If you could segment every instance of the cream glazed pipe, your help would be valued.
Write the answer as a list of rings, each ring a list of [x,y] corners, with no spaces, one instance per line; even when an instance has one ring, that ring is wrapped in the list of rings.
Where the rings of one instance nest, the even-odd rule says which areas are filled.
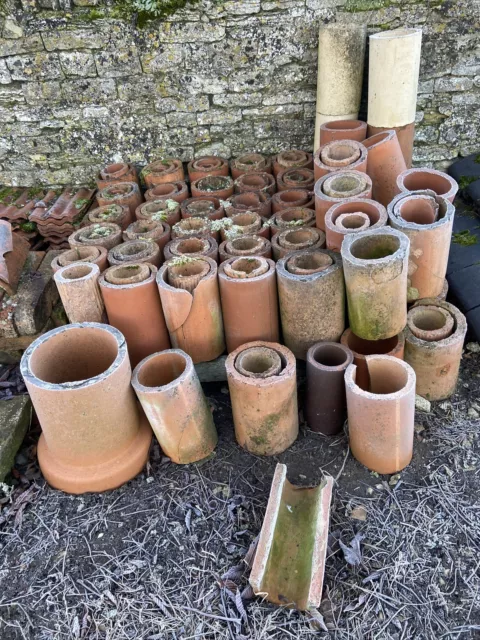
[[[326,122],[337,120],[356,120],[360,105],[366,42],[366,25],[333,23],[320,27],[319,34],[318,57],[317,96],[314,152],[320,147],[320,126]]]

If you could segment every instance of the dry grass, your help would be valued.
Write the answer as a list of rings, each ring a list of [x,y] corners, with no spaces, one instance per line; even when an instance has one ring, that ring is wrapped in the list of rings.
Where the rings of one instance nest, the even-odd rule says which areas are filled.
[[[157,445],[148,471],[121,489],[104,495],[68,496],[48,488],[39,478],[26,491],[16,488],[0,517],[0,639],[69,640],[241,640],[333,638],[340,640],[453,640],[480,637],[480,534],[478,421],[466,420],[463,399],[420,418],[414,463],[394,480],[366,472],[347,452],[345,437],[328,439],[305,433],[289,453],[279,458],[300,471],[300,482],[317,481],[321,468],[337,476],[325,579],[325,597],[317,621],[304,614],[275,607],[250,597],[243,557],[260,531],[275,461],[259,459],[240,451],[232,439],[227,396],[218,390],[212,396],[218,419],[224,425],[216,458],[202,465],[178,468],[162,458]],[[361,564],[348,566],[338,540],[348,545],[361,532]],[[352,508],[366,507],[366,521],[351,518]]]

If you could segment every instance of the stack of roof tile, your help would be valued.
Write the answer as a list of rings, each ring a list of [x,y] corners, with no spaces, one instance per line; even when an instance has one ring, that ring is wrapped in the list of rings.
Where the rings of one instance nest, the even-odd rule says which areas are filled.
[[[30,222],[29,217],[36,206],[38,201],[55,197],[55,192],[51,191],[46,194],[42,188],[27,188],[5,187],[0,190],[0,219],[6,220],[11,223],[13,231],[27,238],[35,237],[36,233],[36,227]]]
[[[50,244],[54,248],[68,247],[67,239],[72,232],[76,230],[86,212],[90,206],[95,192],[95,190],[83,188],[77,190],[68,186],[59,197],[54,201],[46,201],[46,198],[42,201],[36,203],[36,207],[30,215],[29,220],[37,224],[38,231]]]

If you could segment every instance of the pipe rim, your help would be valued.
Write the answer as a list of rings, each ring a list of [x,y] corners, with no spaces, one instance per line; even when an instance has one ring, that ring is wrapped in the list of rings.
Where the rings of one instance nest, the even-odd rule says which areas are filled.
[[[353,353],[348,347],[340,343],[328,341],[330,342],[320,342],[313,345],[307,350],[307,363],[320,370],[328,372],[343,371],[352,363],[354,358]],[[318,352],[328,350],[334,352],[338,352],[338,355],[343,355],[343,361],[338,364],[331,365],[322,363],[317,360]]]
[[[342,230],[335,226],[336,219],[343,213],[350,213],[350,211],[343,211],[342,209],[355,208],[355,212],[365,213],[369,218],[371,223],[368,229],[372,231],[386,226],[388,221],[388,216],[387,209],[380,203],[371,199],[354,197],[337,203],[329,208],[325,216],[325,226],[331,231],[342,233]],[[367,209],[374,210],[378,215],[378,219],[372,224],[372,212]]]
[[[343,260],[360,267],[384,265],[397,259],[404,259],[408,253],[410,245],[410,240],[404,233],[392,227],[383,227],[378,229],[365,231],[355,234],[346,234],[342,243],[341,254]],[[393,236],[398,240],[399,246],[394,252],[384,257],[368,259],[358,258],[352,254],[352,249],[355,244],[371,238],[381,236]]]
[[[175,388],[182,384],[185,380],[191,376],[194,369],[193,360],[187,353],[180,349],[169,349],[151,354],[139,362],[133,371],[132,376],[132,385],[135,390],[144,394],[161,392],[170,390]],[[184,360],[185,367],[181,374],[165,385],[155,386],[146,386],[139,381],[139,374],[144,367],[154,360],[173,354],[180,357]]]
[[[412,310],[416,306],[429,306],[440,307],[450,313],[454,320],[454,329],[449,336],[441,340],[435,341],[436,349],[444,348],[448,348],[453,344],[459,342],[463,342],[467,332],[467,322],[464,314],[456,307],[452,304],[435,298],[424,298],[414,303]],[[407,314],[407,325],[405,329],[405,333],[406,341],[412,343],[416,346],[425,347],[431,346],[432,343],[419,338],[412,333],[408,325],[408,312]]]
[[[366,391],[357,385],[354,379],[354,372],[355,374],[358,366],[352,363],[347,368],[345,372],[345,383],[347,388],[351,393],[379,402],[384,402],[402,398],[407,396],[411,393],[415,391],[416,379],[416,375],[414,369],[405,361],[393,356],[376,354],[364,356],[368,367],[368,362],[382,361],[389,362],[392,367],[403,368],[407,376],[406,384],[400,389],[394,392],[382,394]]]
[[[397,187],[403,192],[433,191],[438,196],[445,198],[454,197],[457,192],[459,187],[457,182],[450,176],[444,172],[429,168],[411,168],[399,174],[396,181]],[[448,189],[442,193],[438,193],[428,186],[421,188],[410,189],[405,185],[405,181],[411,177],[416,178],[421,177],[424,173],[427,180],[432,175],[440,180],[444,180],[447,185],[448,183]]]
[[[81,282],[92,279],[97,279],[100,275],[100,270],[97,264],[87,261],[74,263],[61,267],[54,275],[54,280],[63,283]],[[88,271],[77,277],[69,277],[65,275],[71,270],[86,270]]]
[[[303,281],[307,282],[319,278],[327,277],[331,274],[339,269],[342,269],[343,263],[342,258],[340,254],[327,249],[321,249],[315,248],[313,249],[307,249],[297,252],[290,252],[276,262],[276,268],[278,277],[280,277],[297,281]],[[325,269],[311,274],[304,274],[300,275],[292,273],[287,269],[286,264],[291,257],[301,254],[315,253],[317,252],[328,255],[332,259],[332,264]]]
[[[325,201],[335,203],[333,204],[343,203],[352,199],[361,199],[363,195],[367,196],[371,194],[372,186],[372,181],[368,174],[352,169],[343,169],[327,174],[316,181],[314,189],[315,197]],[[347,196],[340,198],[329,196],[323,192],[323,188],[324,182],[328,179],[342,177],[347,174],[353,174],[353,177],[360,181],[366,181],[366,187],[364,190],[353,196]]]
[[[138,263],[132,262],[134,263],[124,263],[111,266],[101,274],[98,282],[100,287],[105,288],[118,290],[119,289],[129,289],[141,286],[146,286],[155,280],[158,269],[153,264],[146,262]],[[126,268],[139,265],[144,265],[148,267],[150,271],[149,276],[142,281],[120,284],[112,283],[107,280],[105,276],[106,273],[117,269]]]
[[[426,190],[408,191],[403,191],[395,196],[393,200],[388,204],[387,210],[388,220],[395,226],[391,228],[423,230],[437,229],[439,227],[451,224],[455,213],[455,207],[446,197],[438,195],[433,190],[425,189]],[[439,215],[436,221],[428,224],[421,224],[414,222],[409,222],[403,218],[397,208],[403,199],[409,199],[419,196],[425,196],[432,197],[439,206]]]

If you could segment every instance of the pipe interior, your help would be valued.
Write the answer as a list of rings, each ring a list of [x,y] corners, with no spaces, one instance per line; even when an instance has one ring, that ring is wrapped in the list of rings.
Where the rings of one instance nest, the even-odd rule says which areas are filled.
[[[291,209],[284,212],[277,214],[277,217],[284,222],[291,222],[295,221],[313,219],[313,210],[309,215],[305,210],[299,209]]]
[[[93,247],[79,247],[66,251],[58,257],[58,262],[59,266],[65,266],[71,262],[84,261],[88,261],[89,259],[96,260],[100,254],[100,252],[97,248]]]
[[[315,271],[324,270],[333,264],[332,258],[327,254],[319,252],[313,252],[311,253],[304,253],[292,256],[288,261],[287,270],[291,271],[291,266],[296,270]]]
[[[238,226],[248,226],[253,224],[258,221],[257,214],[249,212],[237,214],[231,218],[233,223]]]
[[[381,132],[377,134],[375,134],[361,143],[366,147],[369,148],[377,145],[388,140],[390,138],[390,134],[386,132]]]
[[[236,238],[231,241],[231,244],[234,249],[244,251],[246,250],[261,249],[262,241],[258,237],[252,236],[244,236],[242,237]]]
[[[194,214],[198,215],[207,214],[215,210],[214,202],[207,200],[201,200],[195,200],[191,202],[187,205],[187,211]]]
[[[396,236],[390,235],[374,235],[356,239],[350,247],[350,252],[355,258],[363,260],[373,260],[383,258],[394,254],[400,247],[400,240]]]
[[[370,221],[370,226],[372,226],[378,222],[380,218],[380,213],[376,206],[373,205],[366,201],[362,201],[362,199],[355,200],[357,201],[343,203],[336,209],[332,215],[332,221],[334,225],[338,217],[343,214],[360,213],[367,215]]]
[[[168,273],[173,275],[176,277],[188,277],[208,273],[210,266],[209,264],[202,260],[196,260],[191,262],[187,262],[184,264],[170,264],[168,267]],[[208,269],[205,269],[207,265]]]
[[[267,184],[266,183],[265,179],[260,176],[256,175],[243,174],[241,182],[242,181],[244,185],[256,187],[263,187]]]
[[[241,371],[244,375],[255,377],[268,377],[280,374],[285,365],[282,356],[276,351],[267,347],[252,347],[242,352],[237,356],[236,363],[236,368]]]
[[[153,201],[142,206],[141,210],[143,214],[152,214],[160,212],[166,213],[167,207],[166,203],[162,200],[163,201]]]
[[[114,196],[119,195],[124,196],[129,194],[133,190],[133,186],[129,184],[123,183],[118,184],[109,186],[106,191],[106,196]]]
[[[240,258],[229,264],[232,270],[249,274],[256,270],[261,268],[264,263],[258,259],[254,257],[250,258]]]
[[[215,191],[224,189],[229,187],[229,179],[225,177],[219,176],[207,176],[207,177],[200,179],[197,183],[199,189],[207,191]]]
[[[372,355],[382,355],[391,353],[397,348],[399,340],[397,335],[390,338],[376,341],[371,341],[360,338],[350,331],[347,340],[347,346],[354,352],[363,356]]]
[[[447,319],[443,313],[434,309],[425,309],[420,312],[415,314],[412,319],[414,325],[419,329],[423,331],[431,331],[440,329],[444,327]]]
[[[338,120],[340,121],[333,121],[325,123],[324,128],[328,130],[351,130],[358,128],[362,121]]]
[[[194,230],[192,231],[205,230],[207,227],[206,222],[200,218],[187,218],[183,220],[176,224],[180,225],[181,230],[185,231]]]
[[[349,160],[354,161],[360,157],[360,150],[353,145],[346,142],[338,142],[329,147],[327,153],[327,159],[338,161]]]
[[[117,163],[109,165],[104,169],[107,174],[111,174],[116,173],[120,171],[124,168],[125,165],[121,163]]]
[[[118,354],[118,344],[114,336],[107,330],[95,327],[87,327],[79,328],[75,327],[60,332],[47,339],[32,352],[29,362],[30,369],[37,378],[45,383],[58,384],[87,380],[103,373],[113,364]]]
[[[354,214],[350,214],[342,220],[342,226],[347,229],[356,229],[360,228],[365,225],[366,221],[362,216]]]
[[[287,191],[279,192],[278,197],[282,202],[286,202],[288,203],[295,202],[299,200],[307,200],[306,195],[304,191],[286,190]]]
[[[63,271],[61,275],[63,279],[71,280],[75,280],[80,279],[87,276],[91,274],[94,268],[94,265],[84,264],[79,264],[77,263]]]
[[[144,243],[137,242],[127,243],[115,247],[114,252],[116,255],[125,256],[133,256],[139,254],[143,252],[147,249],[154,244],[147,241]]]
[[[183,240],[179,241],[176,246],[176,251],[180,254],[187,254],[198,253],[204,251],[208,249],[208,243],[199,238],[190,238]]]
[[[163,183],[165,184],[158,185],[154,187],[151,191],[153,195],[161,196],[173,194],[176,192],[176,186],[172,183]]]
[[[255,207],[259,205],[259,195],[254,193],[248,193],[235,195],[233,199],[232,203],[234,207],[239,207],[243,206],[248,208],[249,207],[255,206]]]
[[[410,173],[406,173],[401,179],[406,190],[410,191],[430,189],[438,195],[444,195],[450,191],[451,187],[450,181],[446,177],[432,173],[422,172],[414,172]]]
[[[140,367],[137,373],[137,379],[140,384],[145,387],[155,388],[164,386],[172,382],[182,375],[187,367],[187,363],[185,357],[176,353],[160,353],[151,358]]]
[[[326,186],[329,191],[344,194],[353,192],[355,196],[366,188],[366,183],[362,184],[359,178],[353,175],[341,175],[339,176],[335,176],[329,177],[328,185],[324,184],[324,193]]]
[[[407,199],[399,203],[399,213],[402,219],[408,222],[427,225],[435,222],[436,207],[432,206],[437,203],[435,203],[432,198],[427,196],[425,197],[414,197]]]
[[[318,364],[329,367],[337,367],[346,363],[348,359],[348,356],[344,349],[339,346],[331,345],[319,345],[313,353],[313,358]]]
[[[300,230],[288,231],[284,236],[284,240],[290,244],[303,244],[308,242],[312,242],[312,243],[316,241],[314,234],[310,230],[304,229],[298,229]]]
[[[398,392],[404,388],[408,381],[408,376],[407,372],[402,365],[400,361],[388,360],[377,360],[367,362],[370,384],[369,382],[369,388],[365,390],[378,395],[384,395]]]

